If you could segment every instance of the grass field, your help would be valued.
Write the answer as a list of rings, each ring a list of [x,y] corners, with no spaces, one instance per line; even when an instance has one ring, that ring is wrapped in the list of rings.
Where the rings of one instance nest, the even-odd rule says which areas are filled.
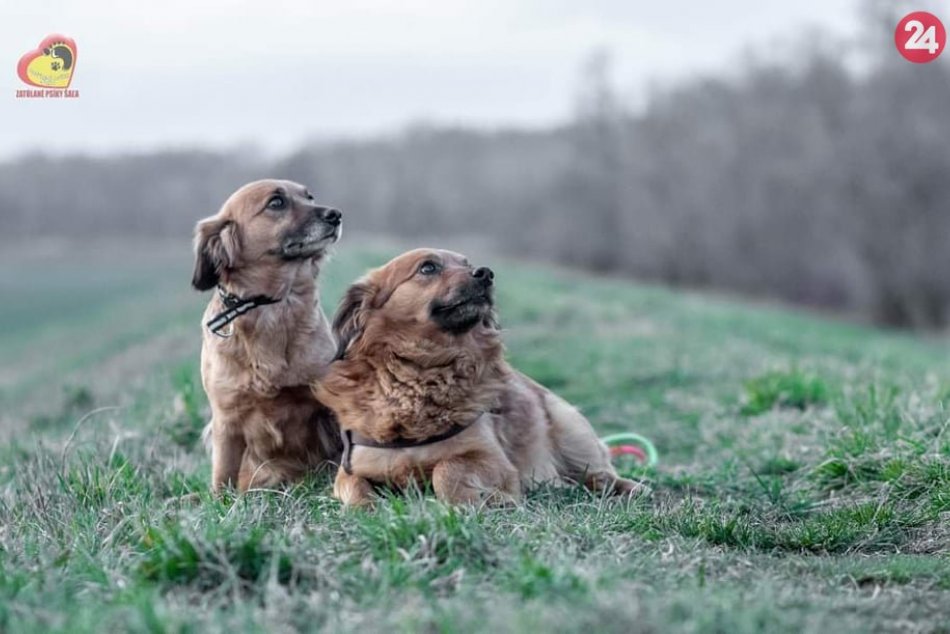
[[[0,550],[0,631],[339,631],[833,632],[950,631],[950,351],[945,340],[915,338],[777,309],[498,261],[499,305],[513,364],[580,406],[602,433],[633,429],[653,438],[662,454],[659,468],[643,475],[655,489],[651,500],[621,503],[571,488],[538,490],[518,509],[453,509],[417,496],[385,500],[373,512],[344,512],[329,495],[329,480],[318,478],[286,491],[217,500],[206,494],[210,464],[196,440],[208,412],[198,375],[199,316],[205,297],[188,290],[189,256],[179,250],[132,249],[107,255],[71,252],[67,259],[3,253],[0,260]],[[344,285],[367,266],[383,262],[393,251],[360,252],[347,244],[326,271],[323,300],[332,309]]]

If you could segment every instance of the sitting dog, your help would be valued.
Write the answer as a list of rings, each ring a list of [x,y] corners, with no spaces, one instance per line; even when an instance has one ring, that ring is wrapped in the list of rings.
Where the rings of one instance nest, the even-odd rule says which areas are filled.
[[[218,289],[205,310],[201,359],[202,382],[212,408],[212,420],[205,432],[212,449],[212,489],[236,485],[242,492],[253,487],[268,487],[296,479],[340,455],[339,429],[331,412],[313,398],[310,387],[334,356],[335,343],[318,301],[316,279],[328,248],[340,238],[342,212],[316,203],[306,187],[289,181],[263,180],[244,185],[229,198],[216,215],[197,223],[195,242],[196,259],[192,284],[198,290]]]
[[[342,430],[344,450],[333,493],[348,506],[370,503],[375,484],[404,488],[409,485],[430,483],[437,497],[452,504],[518,500],[525,486],[538,482],[572,481],[582,483],[592,490],[635,495],[643,489],[638,483],[619,477],[610,463],[609,453],[588,422],[574,407],[506,364],[493,307],[493,272],[486,267],[473,268],[464,256],[444,250],[420,249],[407,252],[370,273],[350,287],[333,322],[338,341],[337,359],[314,389],[316,397],[336,412]]]

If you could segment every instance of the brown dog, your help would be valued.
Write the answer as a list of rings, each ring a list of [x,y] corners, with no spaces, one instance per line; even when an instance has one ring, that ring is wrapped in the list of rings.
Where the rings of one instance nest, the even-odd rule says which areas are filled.
[[[336,412],[344,436],[344,453],[333,491],[345,504],[369,503],[375,483],[403,488],[415,482],[430,482],[438,498],[455,503],[471,503],[493,498],[504,500],[518,499],[524,486],[537,482],[580,481],[592,490],[626,494],[640,493],[641,485],[617,476],[606,448],[598,439],[588,421],[572,406],[506,364],[493,310],[492,288],[494,275],[489,268],[473,268],[462,255],[442,250],[421,249],[407,252],[365,276],[348,290],[333,324],[339,340],[338,359],[314,388],[316,396]]]
[[[202,381],[211,405],[210,439],[213,467],[212,488],[236,485],[241,491],[291,481],[340,455],[339,431],[331,412],[314,399],[309,386],[320,376],[334,355],[334,341],[318,301],[316,278],[327,249],[341,237],[341,212],[317,203],[304,186],[288,181],[266,180],[249,183],[233,194],[216,215],[197,223],[195,240],[196,260],[192,285],[199,290],[218,289],[203,315],[205,324],[201,359]]]

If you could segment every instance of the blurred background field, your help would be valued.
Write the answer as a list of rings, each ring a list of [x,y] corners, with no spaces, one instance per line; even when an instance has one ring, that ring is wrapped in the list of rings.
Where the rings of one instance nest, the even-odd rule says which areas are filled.
[[[584,9],[513,3],[496,16],[449,3],[440,12],[409,4],[401,11],[351,15],[356,40],[333,50],[334,32],[318,36],[320,24],[348,26],[345,12],[287,4],[314,25],[313,38],[288,42],[278,29],[262,37],[298,55],[301,65],[288,66],[251,46],[222,48],[210,59],[196,55],[196,68],[232,78],[228,89],[191,87],[192,71],[171,64],[186,52],[164,50],[157,32],[143,32],[134,91],[115,92],[105,71],[118,61],[96,48],[123,42],[108,11],[90,32],[90,82],[68,112],[53,113],[53,104],[11,100],[0,107],[11,127],[6,147],[0,144],[0,202],[4,240],[186,238],[197,218],[213,213],[227,194],[248,180],[273,175],[299,180],[347,213],[348,231],[410,237],[481,239],[499,252],[676,286],[718,289],[842,312],[852,318],[900,327],[940,329],[950,316],[948,225],[950,57],[924,65],[908,64],[895,50],[893,33],[900,16],[913,8],[948,9],[946,2],[923,6],[883,0],[802,5],[805,17],[789,8],[744,2],[672,19],[677,6],[632,8],[613,1]],[[419,47],[432,40],[426,64],[394,42],[392,56],[374,58],[368,34],[389,23],[397,30],[415,29]],[[184,40],[198,48],[201,32],[234,38],[247,24],[237,19],[254,8],[232,7],[235,23],[222,23],[196,9]],[[381,107],[360,91],[389,87],[376,96],[410,121],[379,130],[383,119],[355,106]],[[553,46],[559,37],[576,58],[530,51],[535,39]],[[542,77],[547,93],[559,86],[558,106],[530,101]],[[163,92],[147,81],[148,71],[170,73]],[[129,20],[163,20],[165,13],[142,10]],[[454,70],[465,90],[436,79]],[[410,82],[424,78],[428,67],[434,75],[424,91]],[[478,25],[487,32],[478,52],[458,47],[478,47]],[[509,99],[511,122],[497,109]],[[351,49],[357,41],[368,47],[361,57]],[[188,107],[173,97],[188,89]],[[335,60],[341,65],[331,76],[325,67]],[[727,24],[730,43],[716,29]],[[62,115],[64,126],[45,125]]]

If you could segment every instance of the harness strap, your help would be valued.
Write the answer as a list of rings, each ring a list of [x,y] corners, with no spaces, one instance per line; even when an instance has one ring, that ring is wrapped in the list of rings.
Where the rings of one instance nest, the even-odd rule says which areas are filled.
[[[342,466],[347,475],[352,475],[351,457],[354,446],[361,446],[384,449],[401,449],[425,446],[449,439],[468,429],[471,425],[461,425],[456,423],[445,432],[420,440],[397,438],[388,442],[380,442],[351,430],[344,430],[342,436],[343,443]],[[479,414],[475,419],[476,422],[483,414]]]
[[[220,333],[223,328],[244,314],[260,306],[277,303],[281,300],[263,295],[259,295],[244,299],[228,292],[223,288],[219,286],[218,293],[225,307],[224,311],[216,315],[206,323],[206,327],[214,334],[225,339],[229,335]]]

